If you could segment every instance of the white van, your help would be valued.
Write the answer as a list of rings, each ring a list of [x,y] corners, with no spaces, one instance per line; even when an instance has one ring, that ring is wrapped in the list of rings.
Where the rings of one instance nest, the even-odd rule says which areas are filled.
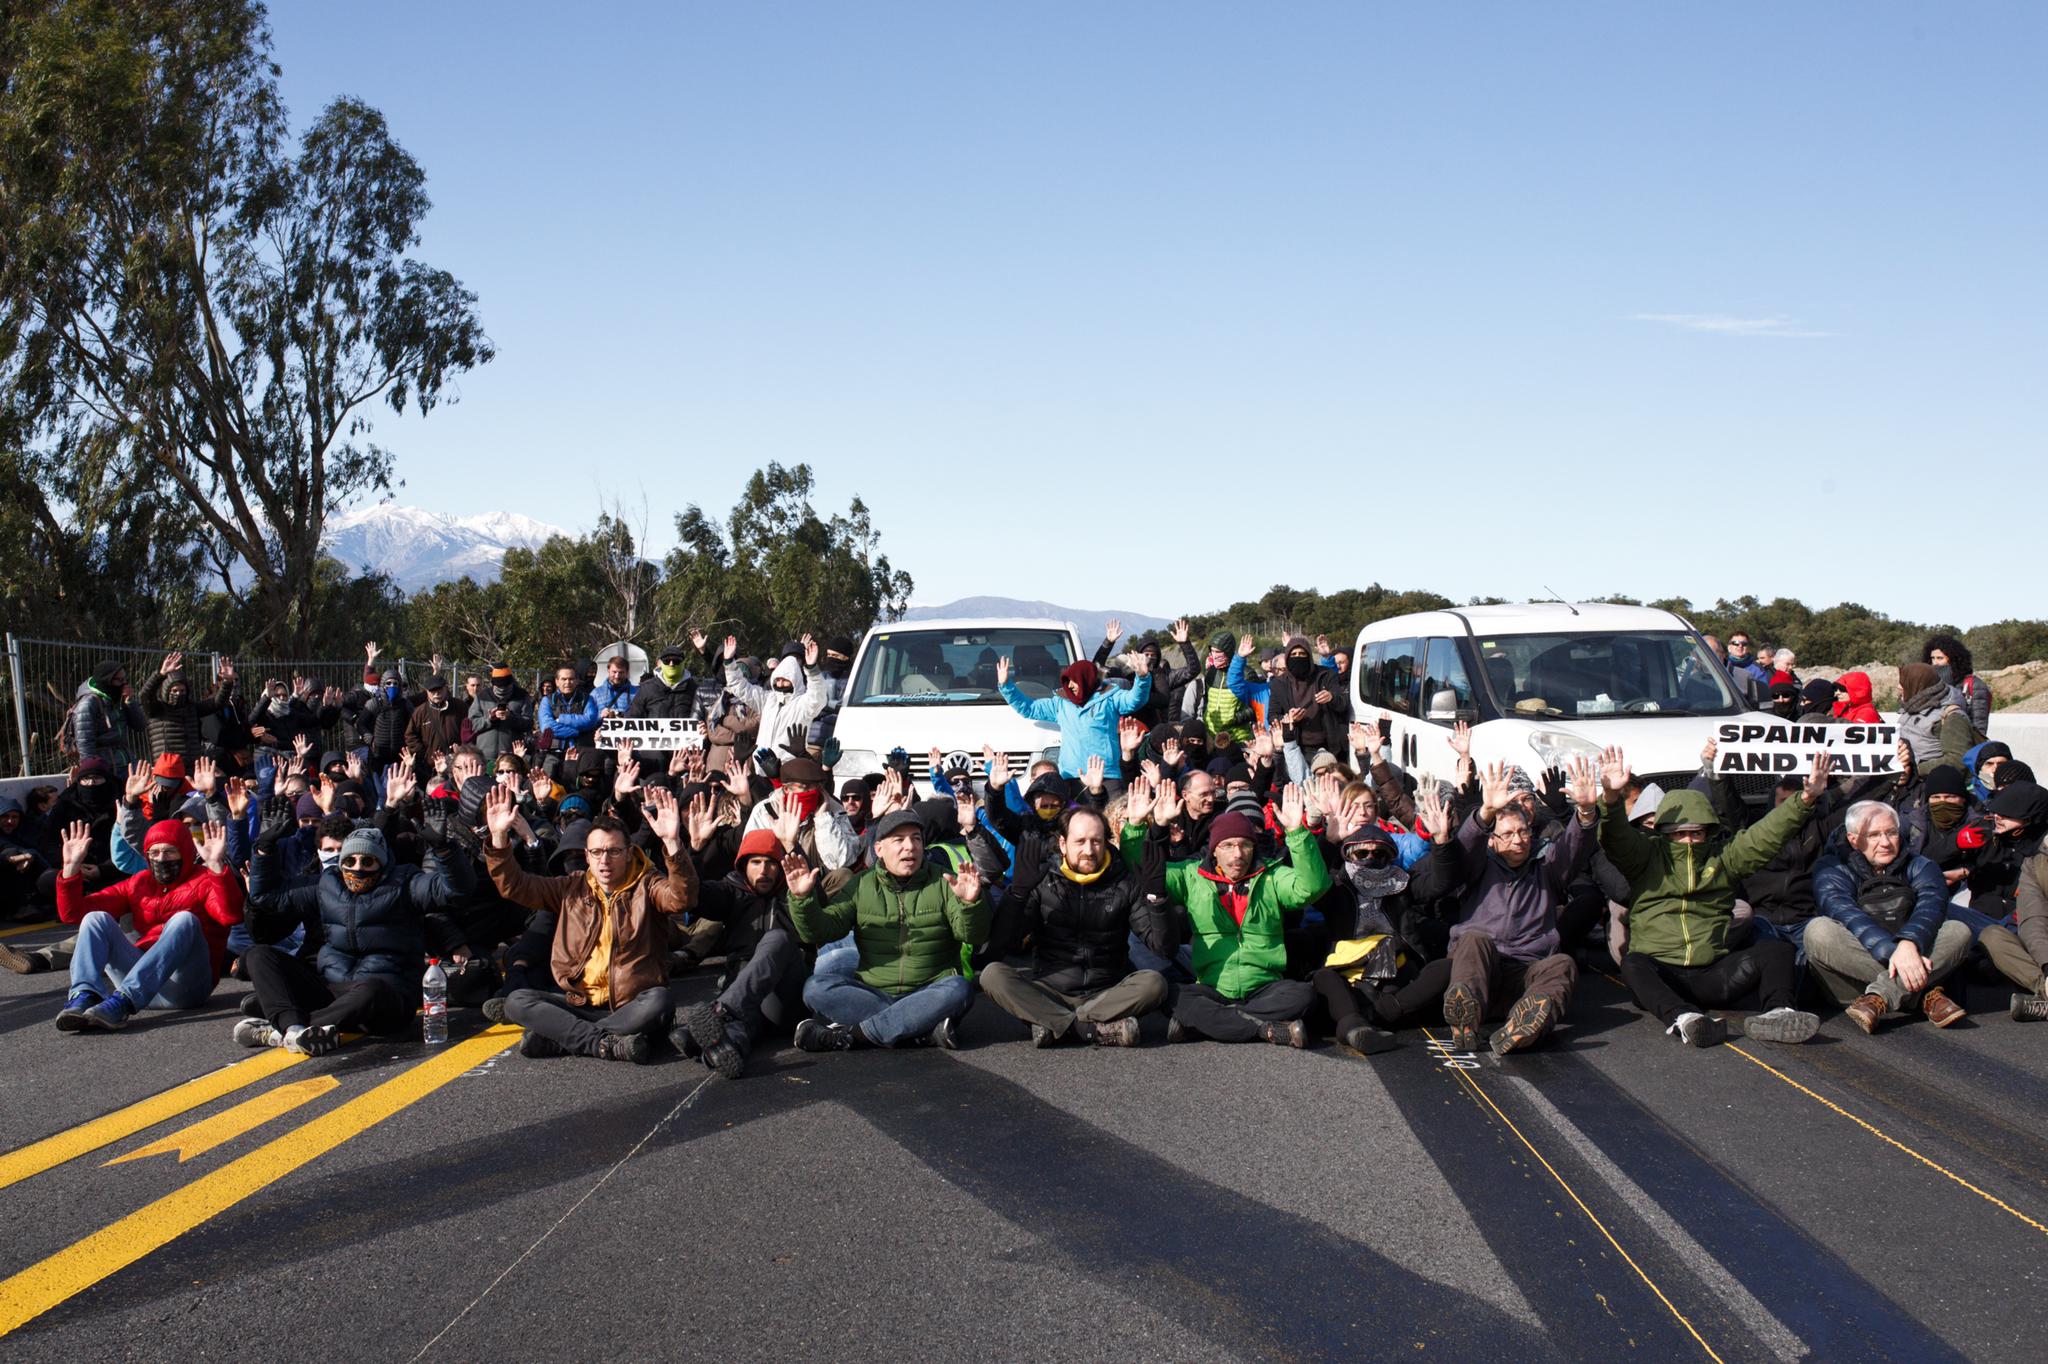
[[[944,757],[967,754],[974,778],[985,776],[984,744],[1004,753],[1016,777],[1041,756],[1058,760],[1058,725],[1027,720],[1006,703],[996,684],[996,659],[1009,657],[1012,681],[1031,699],[1054,695],[1061,670],[1084,656],[1074,625],[1042,618],[922,620],[874,626],[864,637],[855,657],[834,735],[841,748],[833,771],[836,781],[859,779],[882,770],[892,749],[904,748],[921,795],[929,793],[930,751],[936,747]]]
[[[1670,791],[1694,779],[1702,750],[1720,720],[1746,713],[1722,667],[1688,622],[1667,611],[1642,607],[1548,602],[1449,609],[1394,617],[1371,624],[1359,632],[1350,677],[1356,716],[1382,720],[1390,759],[1418,775],[1453,781],[1457,757],[1450,744],[1453,724],[1462,719],[1473,727],[1472,757],[1477,764],[1515,763],[1540,782],[1542,770],[1619,745],[1636,773]],[[1768,800],[1770,777],[1731,777],[1745,801]]]

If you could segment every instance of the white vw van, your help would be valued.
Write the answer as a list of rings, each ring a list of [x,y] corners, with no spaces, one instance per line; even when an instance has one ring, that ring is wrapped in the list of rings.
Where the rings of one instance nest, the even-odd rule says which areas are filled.
[[[985,776],[984,744],[1005,754],[1016,777],[1042,755],[1057,760],[1059,727],[1026,719],[1005,703],[996,683],[996,659],[1010,657],[1012,678],[1026,695],[1037,699],[1055,694],[1061,669],[1084,656],[1073,624],[1043,618],[923,620],[875,626],[866,634],[856,654],[834,734],[841,748],[833,774],[838,781],[858,779],[883,769],[892,748],[904,748],[920,794],[929,794],[930,752],[935,746],[943,756],[967,754],[974,778]]]
[[[1462,719],[1473,727],[1472,757],[1478,765],[1509,761],[1540,782],[1543,770],[1616,744],[1624,750],[1634,771],[1670,791],[1691,781],[1699,769],[1701,750],[1720,720],[1746,713],[1720,664],[1687,621],[1661,609],[1596,604],[1533,603],[1448,609],[1391,618],[1368,625],[1358,636],[1350,677],[1355,714],[1382,720],[1389,758],[1418,775],[1453,781],[1457,757],[1450,744],[1453,724]],[[1745,801],[1768,800],[1770,777],[1731,777]]]

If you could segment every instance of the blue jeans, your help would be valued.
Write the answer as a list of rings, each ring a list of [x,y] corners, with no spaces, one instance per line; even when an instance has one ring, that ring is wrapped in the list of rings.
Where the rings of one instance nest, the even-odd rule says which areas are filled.
[[[174,915],[148,950],[139,949],[112,915],[93,910],[82,921],[72,962],[72,984],[106,994],[110,977],[133,1008],[188,1009],[203,1004],[214,990],[210,951],[196,914],[188,911]]]
[[[1947,908],[1947,919],[1960,922],[1969,928],[1974,942],[1984,929],[2000,923],[2010,927],[2004,919],[1995,919],[1972,908],[1951,902]]]
[[[928,1035],[942,1020],[964,1016],[973,1001],[973,985],[962,976],[944,976],[903,996],[892,996],[861,983],[854,973],[858,967],[857,955],[841,953],[828,962],[821,957],[821,969],[815,971],[803,989],[803,1003],[827,1022],[857,1026],[876,1046],[889,1047]]]
[[[1769,938],[1790,943],[1795,949],[1795,962],[1798,969],[1803,971],[1807,961],[1804,940],[1808,919],[1789,925],[1779,925],[1759,915],[1753,915],[1750,920],[1753,931],[1753,941]]]

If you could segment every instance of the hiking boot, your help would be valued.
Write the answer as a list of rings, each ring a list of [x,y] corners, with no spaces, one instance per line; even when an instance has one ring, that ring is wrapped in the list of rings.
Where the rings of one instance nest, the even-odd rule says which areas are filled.
[[[2010,1017],[2016,1021],[2048,1021],[2048,999],[2038,994],[2016,994],[2011,995],[2009,1011]]]
[[[1845,1015],[1866,1034],[1874,1034],[1888,1009],[1882,996],[1867,992],[1845,1007]]]
[[[1727,1032],[1725,1023],[1722,1019],[1697,1012],[1688,1012],[1681,1015],[1667,1031],[1678,1035],[1685,1044],[1697,1048],[1705,1048],[1720,1044],[1725,1040]]]
[[[1816,1014],[1800,1011],[1787,1006],[1780,1006],[1763,1013],[1749,1015],[1742,1024],[1745,1036],[1756,1040],[1782,1044],[1796,1044],[1805,1042],[1817,1033],[1820,1020]]]
[[[1138,1021],[1134,1017],[1094,1024],[1092,1041],[1098,1046],[1127,1048],[1138,1046],[1140,1031]]]
[[[1033,1023],[1030,1027],[1030,1038],[1031,1044],[1034,1048],[1043,1049],[1052,1047],[1058,1039],[1049,1027]]]
[[[51,959],[38,950],[24,951],[0,941],[0,966],[17,974],[36,974],[52,970],[54,965]]]
[[[683,1016],[683,1028],[701,1060],[718,1075],[728,1079],[737,1079],[744,1069],[745,1059],[726,1033],[723,1011],[712,1003],[702,1003],[689,1008]]]
[[[646,1064],[650,1054],[650,1044],[646,1034],[639,1032],[626,1033],[604,1033],[600,1035],[593,1054],[599,1059],[636,1064]]]
[[[103,1000],[103,996],[89,986],[74,985],[67,996],[66,1004],[56,1017],[55,1024],[59,1031],[70,1033],[83,1032],[89,1025],[86,1020],[86,1014]]]
[[[493,1025],[501,1025],[506,1021],[505,998],[501,996],[494,996],[484,1000],[480,1008],[487,1021]]]
[[[520,1055],[532,1059],[542,1059],[559,1057],[566,1054],[563,1048],[551,1038],[532,1030],[525,1030],[517,1049]]]
[[[138,1011],[123,995],[116,993],[85,1012],[83,1020],[90,1029],[113,1032],[124,1028]]]
[[[284,1038],[267,1020],[260,1018],[243,1018],[235,1024],[232,1033],[233,1040],[242,1046],[254,1049],[280,1046]]]
[[[1362,1055],[1373,1055],[1393,1049],[1398,1043],[1392,1033],[1361,1023],[1344,1032],[1340,1040],[1345,1047]]]
[[[1190,1038],[1188,1032],[1177,1017],[1170,1017],[1166,1032],[1166,1040],[1169,1044],[1187,1042]]]
[[[1503,1027],[1494,1034],[1490,1042],[1491,1048],[1498,1056],[1531,1047],[1546,1037],[1554,1025],[1560,1012],[1554,1001],[1546,997],[1525,997],[1516,1003]]]
[[[854,1048],[857,1029],[847,1025],[828,1023],[816,1017],[801,1021],[795,1030],[794,1043],[801,1050],[814,1053],[848,1051]]]
[[[1467,1053],[1476,1052],[1479,1045],[1478,1029],[1482,1020],[1481,1009],[1477,995],[1470,987],[1459,984],[1451,986],[1443,998],[1442,1009],[1445,1021],[1450,1031],[1449,1047],[1452,1052]]]
[[[1281,1022],[1265,1022],[1260,1024],[1260,1037],[1268,1043],[1299,1049],[1307,1047],[1307,1033],[1304,1021],[1298,1019]]]
[[[1937,986],[1924,991],[1921,1003],[1922,1010],[1927,1019],[1939,1028],[1946,1028],[1966,1017],[1966,1011],[1949,997],[1941,986]]]
[[[941,1020],[933,1029],[929,1035],[930,1044],[949,1051],[957,1051],[959,1046],[957,1022],[954,1018],[948,1017]]]

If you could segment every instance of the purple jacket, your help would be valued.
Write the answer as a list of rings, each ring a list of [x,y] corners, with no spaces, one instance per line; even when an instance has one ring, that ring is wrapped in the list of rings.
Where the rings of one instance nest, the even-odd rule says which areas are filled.
[[[1566,819],[1564,833],[1517,869],[1511,869],[1487,846],[1487,831],[1479,824],[1476,813],[1469,816],[1456,835],[1461,856],[1463,917],[1450,931],[1453,946],[1467,932],[1480,931],[1490,935],[1503,956],[1528,963],[1555,953],[1561,941],[1555,924],[1568,885],[1586,869],[1596,842],[1595,831],[1581,823],[1575,811]]]

